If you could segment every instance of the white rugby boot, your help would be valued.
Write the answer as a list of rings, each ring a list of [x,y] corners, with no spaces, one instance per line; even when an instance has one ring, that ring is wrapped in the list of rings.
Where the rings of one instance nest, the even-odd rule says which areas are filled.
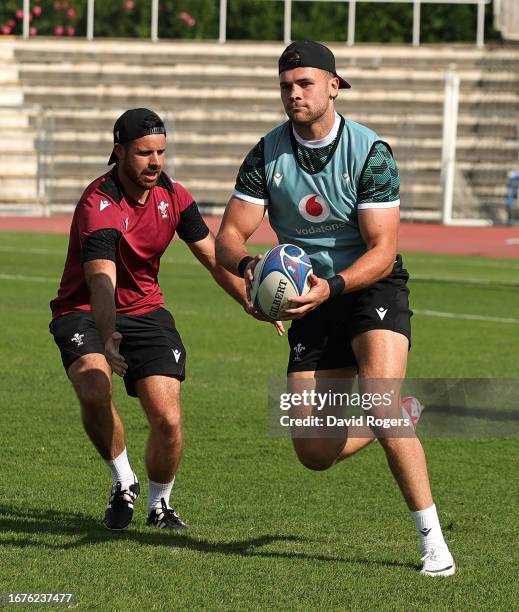
[[[453,575],[456,570],[456,565],[452,555],[447,547],[431,545],[427,547],[427,548],[422,558],[423,564],[420,574],[426,576],[442,576],[444,577]]]

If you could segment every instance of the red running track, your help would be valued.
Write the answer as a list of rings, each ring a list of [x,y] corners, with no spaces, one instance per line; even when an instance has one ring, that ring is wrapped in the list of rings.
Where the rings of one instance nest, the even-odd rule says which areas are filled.
[[[449,227],[432,224],[402,223],[400,229],[399,250],[410,252],[473,255],[499,257],[519,258],[519,227]],[[0,231],[56,233],[68,233],[71,219],[70,214],[50,217],[0,217]],[[254,244],[276,244],[277,240],[267,221],[264,222],[249,241]],[[222,217],[204,217],[212,232],[217,232]]]

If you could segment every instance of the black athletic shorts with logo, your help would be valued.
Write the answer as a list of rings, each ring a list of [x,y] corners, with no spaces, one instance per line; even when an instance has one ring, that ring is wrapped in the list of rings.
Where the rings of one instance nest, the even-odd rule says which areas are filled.
[[[293,321],[288,333],[290,352],[287,372],[324,370],[358,365],[351,346],[351,339],[364,332],[376,329],[385,329],[401,333],[407,337],[411,344],[411,329],[410,320],[412,313],[409,308],[407,281],[409,277],[408,273],[402,266],[402,258],[398,255],[392,272],[389,276],[362,290],[337,296],[321,305],[302,318]]]
[[[163,375],[177,378],[182,382],[185,377],[185,367],[186,355],[184,346],[175,326],[175,322],[171,314],[164,307],[142,315],[116,315],[116,328],[122,335],[120,350],[129,367],[123,379],[128,395],[137,397],[135,385],[137,380],[154,375]],[[56,318],[50,323],[49,328],[61,352],[62,363],[66,371],[77,358],[90,353],[104,353],[104,348],[90,312],[74,312]]]

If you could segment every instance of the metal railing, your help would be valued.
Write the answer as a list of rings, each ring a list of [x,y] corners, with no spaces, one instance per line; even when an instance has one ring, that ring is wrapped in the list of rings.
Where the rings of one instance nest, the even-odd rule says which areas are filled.
[[[151,0],[151,13],[150,36],[152,41],[158,41],[159,4],[159,0]],[[87,0],[86,36],[87,40],[94,40],[94,35],[95,0]],[[26,39],[30,37],[30,10],[31,0],[23,0],[23,38]]]
[[[421,11],[421,4],[477,5],[476,45],[481,48],[484,44],[485,6],[493,0],[264,0],[268,1],[284,2],[284,41],[286,45],[291,41],[292,19],[292,2],[334,2],[348,4],[347,44],[351,46],[355,43],[356,13],[356,5],[361,2],[368,3],[386,3],[413,4],[413,23],[412,44],[417,47],[420,43]],[[225,43],[227,39],[227,20],[228,0],[220,0],[219,11],[219,43]],[[151,0],[151,13],[150,36],[152,41],[159,41],[159,0]],[[95,0],[87,0],[86,39],[94,40],[94,28]],[[30,8],[31,0],[23,0],[23,38],[30,38]]]
[[[484,46],[485,5],[490,4],[492,0],[268,0],[284,2],[284,43],[288,45],[291,41],[292,2],[334,2],[348,4],[347,45],[352,46],[355,42],[356,5],[361,2],[368,3],[384,3],[413,4],[413,31],[412,44],[417,47],[420,43],[421,4],[477,5],[477,24],[476,43],[478,47]],[[220,0],[219,42],[223,44],[226,40],[227,7],[229,0]]]

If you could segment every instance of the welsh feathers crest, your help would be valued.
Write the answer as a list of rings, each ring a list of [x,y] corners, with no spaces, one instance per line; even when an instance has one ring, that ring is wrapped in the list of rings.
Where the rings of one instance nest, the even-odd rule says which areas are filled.
[[[158,210],[161,212],[162,216],[163,219],[168,217],[168,203],[164,201],[161,201],[158,205]]]
[[[76,343],[76,346],[79,347],[83,345],[84,344],[83,340],[84,336],[84,334],[75,333],[73,337],[69,340],[72,340],[70,341]]]

